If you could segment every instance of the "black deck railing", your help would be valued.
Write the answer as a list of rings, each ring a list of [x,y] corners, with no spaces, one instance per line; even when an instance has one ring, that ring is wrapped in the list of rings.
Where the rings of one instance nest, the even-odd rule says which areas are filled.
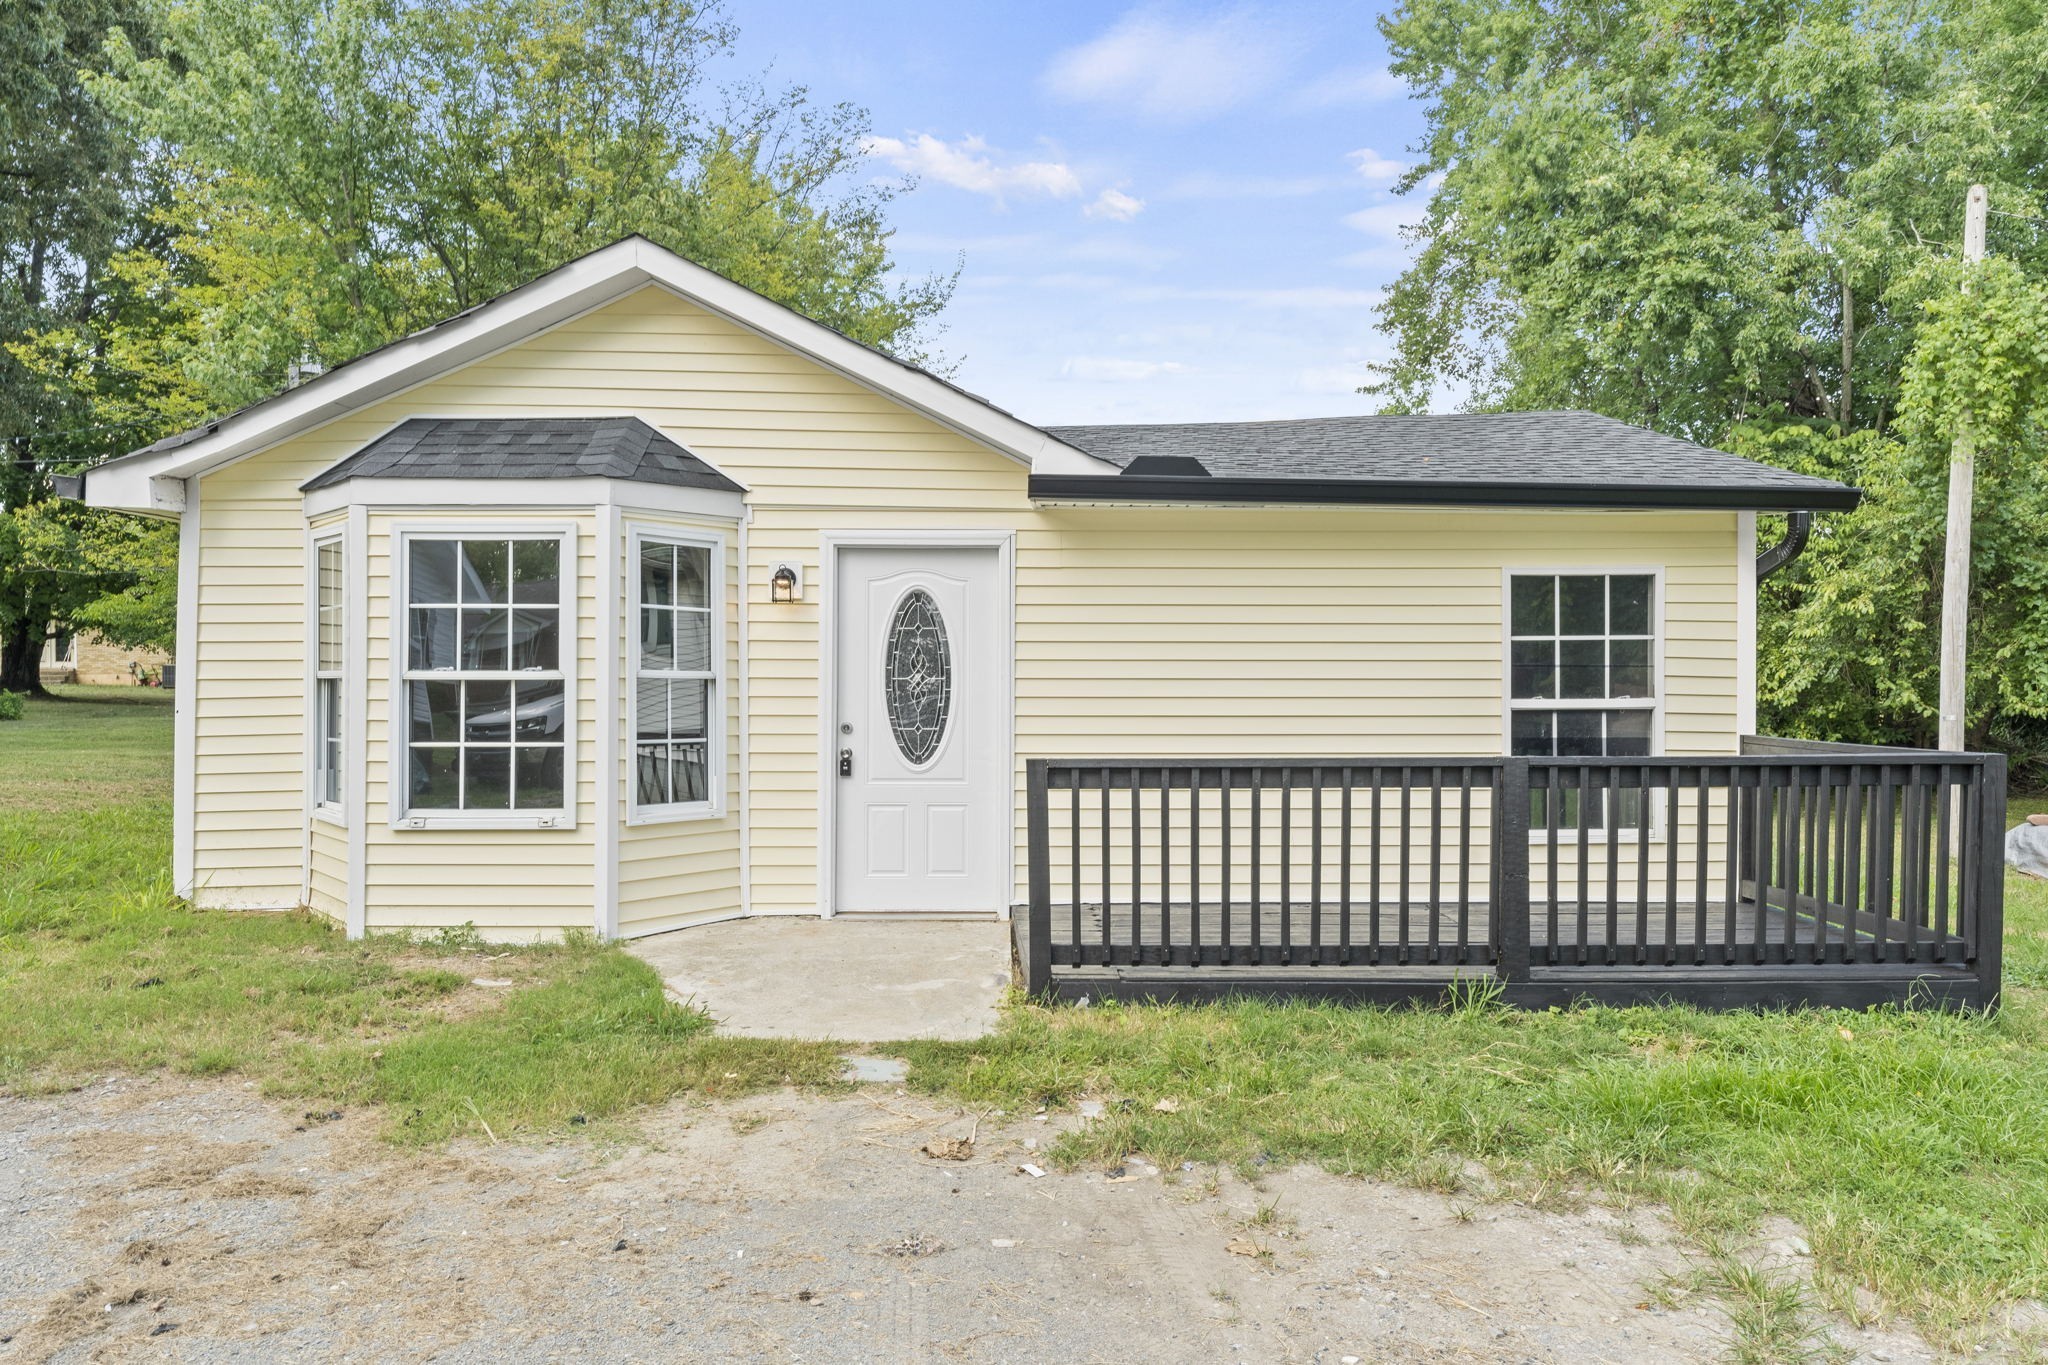
[[[1736,756],[1578,760],[1525,758],[1033,761],[1027,766],[1030,897],[1017,943],[1027,989],[1065,995],[1203,997],[1243,990],[1282,994],[1421,995],[1456,977],[1498,976],[1514,999],[1690,997],[1707,1003],[1928,998],[1986,1004],[1996,997],[2002,924],[2003,757],[1756,740]]]

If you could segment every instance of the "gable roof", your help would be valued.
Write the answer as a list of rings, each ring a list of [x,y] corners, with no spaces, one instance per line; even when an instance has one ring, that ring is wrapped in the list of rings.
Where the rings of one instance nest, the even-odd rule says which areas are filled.
[[[745,490],[705,461],[640,419],[629,417],[408,419],[302,485],[302,491],[310,492],[357,478],[415,478],[530,479],[596,477],[737,493]]]
[[[1533,506],[1729,508],[1743,510],[1844,510],[1856,506],[1860,491],[1839,483],[1790,472],[1588,412],[1547,412],[1357,416],[1279,421],[1050,427],[1048,433],[1119,467],[1116,479],[1032,476],[1033,497],[1081,501],[1223,501],[1482,504]]]
[[[179,480],[208,472],[475,361],[642,288],[656,284],[754,334],[777,343],[1008,458],[1047,472],[1107,474],[1108,467],[942,378],[850,338],[637,235],[589,253],[496,298],[347,362],[302,385],[89,470],[83,491],[94,505],[141,510],[169,510],[151,480]]]
[[[90,470],[78,491],[92,505],[151,513],[178,513],[186,501],[183,482],[440,376],[652,284],[1029,467],[1031,497],[1052,502],[1289,502],[1831,510],[1853,508],[1861,494],[1843,485],[1791,473],[1591,414],[1574,412],[1348,417],[1295,421],[1035,427],[938,376],[854,340],[636,235],[600,249],[484,304],[364,355],[295,388]],[[473,476],[478,467],[450,465],[440,475]]]

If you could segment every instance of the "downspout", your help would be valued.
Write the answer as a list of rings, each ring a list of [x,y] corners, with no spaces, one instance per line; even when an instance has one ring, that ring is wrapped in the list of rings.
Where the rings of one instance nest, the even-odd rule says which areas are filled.
[[[1812,521],[1812,513],[1808,511],[1789,512],[1786,534],[1782,540],[1757,556],[1755,562],[1755,581],[1759,584],[1800,555],[1808,544]]]

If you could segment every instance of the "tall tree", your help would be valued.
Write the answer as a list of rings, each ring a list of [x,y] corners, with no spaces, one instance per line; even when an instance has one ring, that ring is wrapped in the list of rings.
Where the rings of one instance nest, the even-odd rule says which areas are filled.
[[[308,355],[332,364],[499,293],[600,245],[637,231],[867,342],[908,350],[951,292],[949,279],[892,284],[885,213],[891,190],[855,180],[864,117],[848,107],[815,107],[803,92],[729,92],[715,111],[700,73],[730,34],[714,13],[676,0],[196,0],[166,13],[163,55],[152,58],[115,42],[112,73],[95,88],[150,136],[173,167],[172,225],[182,318],[162,332],[169,363],[198,379],[217,406],[245,403],[273,391],[291,363]]]
[[[1950,370],[1966,330],[1930,328],[1930,307],[1961,297],[1954,259],[1965,187],[1987,182],[1995,209],[1992,249],[2022,281],[2048,279],[2048,122],[2048,13],[2034,0],[1407,0],[1381,24],[1399,72],[1428,103],[1427,133],[1403,189],[1428,196],[1412,263],[1378,308],[1396,349],[1368,389],[1398,410],[1453,396],[1483,408],[1581,407],[1867,483],[1868,508],[1824,525],[1819,545],[1769,586],[1759,681],[1768,720],[1795,731],[1874,739],[1931,738],[1934,605],[1940,571],[1942,430],[1936,386],[1907,380]],[[2047,716],[2048,623],[2003,601],[2029,584],[2023,563],[2048,551],[2039,522],[2000,524],[1995,508],[1978,554],[1978,659],[1991,672],[1973,680],[1973,732],[1981,736],[2003,716]],[[1993,485],[2048,456],[2038,423],[2013,421],[1986,455]],[[2007,310],[1977,338],[2023,327],[2029,293],[2019,285],[1979,293],[1974,308]],[[1868,660],[1872,609],[1891,624],[1883,666]]]
[[[130,133],[88,91],[84,74],[102,61],[107,33],[125,31],[130,49],[147,45],[139,0],[16,0],[0,9],[0,452],[0,689],[40,691],[37,667],[48,626],[107,590],[110,583],[63,554],[49,555],[49,536],[76,537],[96,520],[80,509],[47,509],[51,473],[97,457],[133,433],[110,429],[67,377],[34,364],[24,352],[24,339],[56,328],[88,333],[113,305],[107,265],[131,240],[145,191]],[[38,556],[19,551],[29,541],[45,548]]]

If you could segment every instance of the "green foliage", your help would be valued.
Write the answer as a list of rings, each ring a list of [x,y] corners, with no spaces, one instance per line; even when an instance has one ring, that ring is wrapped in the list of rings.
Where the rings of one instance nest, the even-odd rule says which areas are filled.
[[[26,699],[21,693],[0,691],[0,721],[11,721],[23,719],[26,707]]]
[[[87,575],[56,571],[22,552],[38,532],[9,522],[51,496],[50,475],[156,435],[155,419],[115,428],[88,395],[35,362],[25,349],[26,338],[56,327],[89,333],[120,306],[123,290],[108,278],[109,262],[150,236],[142,208],[152,193],[129,129],[88,92],[83,73],[104,63],[102,52],[108,32],[122,33],[129,50],[153,49],[141,0],[45,0],[0,6],[0,180],[8,188],[0,197],[0,687],[40,691],[37,667],[48,626],[107,589]]]
[[[1656,0],[1619,7],[1582,0],[1406,0],[1383,24],[1395,66],[1429,102],[1429,131],[1405,189],[1429,195],[1413,263],[1378,308],[1396,349],[1369,389],[1398,410],[1462,388],[1479,408],[1583,407],[1858,484],[1870,495],[1861,511],[1820,519],[1813,551],[1764,588],[1758,689],[1766,724],[1795,734],[1876,741],[1932,740],[1947,449],[1968,415],[1980,452],[1970,724],[1973,737],[2005,732],[2048,707],[2048,639],[2036,564],[2048,561],[2039,494],[2026,474],[2046,459],[2042,287],[2048,273],[2048,10],[2021,0]],[[1991,258],[1965,295],[1957,252],[1965,188],[1975,181],[1991,189]]]
[[[274,393],[302,359],[333,365],[497,295],[607,242],[638,232],[861,340],[915,359],[952,280],[894,281],[886,213],[896,189],[867,177],[860,110],[814,104],[803,90],[707,92],[702,68],[730,42],[731,29],[706,8],[664,0],[51,0],[0,9],[0,168],[27,188],[0,201],[0,431],[14,458],[0,469],[0,517],[48,500],[51,474],[71,471]],[[166,644],[175,618],[175,556],[165,531],[62,509],[0,533],[0,682],[34,689],[34,662],[50,622],[86,628],[119,642]]]
[[[600,245],[637,232],[868,343],[914,351],[918,330],[948,298],[950,280],[891,284],[885,186],[857,182],[865,117],[850,107],[819,108],[801,91],[736,93],[716,112],[706,109],[701,68],[729,42],[730,29],[699,8],[666,0],[201,0],[166,12],[161,55],[149,57],[116,35],[94,92],[168,153],[171,288],[156,341],[125,361],[141,372],[181,372],[216,410],[266,397],[301,358],[334,364],[508,290]]]

